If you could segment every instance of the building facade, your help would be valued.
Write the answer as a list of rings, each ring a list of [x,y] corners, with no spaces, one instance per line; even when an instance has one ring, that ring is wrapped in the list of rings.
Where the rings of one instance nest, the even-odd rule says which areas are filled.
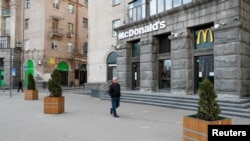
[[[20,41],[22,37],[21,30],[22,25],[21,25],[19,20],[21,17],[20,12],[21,14],[21,9],[15,1],[0,0],[0,17],[1,15],[0,22],[1,27],[0,34],[0,88],[2,87],[6,87],[10,88],[10,86],[11,86],[15,87],[17,82],[21,79],[21,53],[22,53],[20,44],[21,45]]]
[[[27,77],[29,73],[32,73],[38,85],[48,81],[51,73],[54,69],[58,69],[62,76],[62,85],[65,86],[79,85],[84,84],[87,80],[87,57],[88,35],[88,25],[87,0],[46,0],[42,1],[38,0],[19,0],[21,1],[13,0],[10,1],[2,0],[3,3],[12,3],[16,7],[10,9],[11,20],[13,16],[13,11],[20,11],[16,13],[16,22],[10,21],[10,28],[14,27],[19,31],[12,35],[19,36],[18,41],[22,43],[22,50],[20,66],[20,78],[24,78],[25,85],[27,85]],[[13,26],[14,22],[17,26]],[[10,34],[10,39],[13,37]]]
[[[117,27],[118,37],[117,60],[117,73],[124,89],[138,89],[142,91],[157,91],[165,89],[169,90],[173,94],[194,94],[198,92],[198,89],[204,79],[209,79],[214,85],[217,94],[245,97],[250,95],[250,60],[250,10],[250,2],[246,0],[174,0],[170,1],[166,0],[135,0],[128,3],[128,15],[127,19],[128,23],[118,28]]]
[[[121,0],[111,0],[107,1],[99,0],[89,1],[89,9],[88,13],[90,18],[89,19],[89,35],[88,70],[88,84],[100,83],[104,83],[108,80],[112,80],[112,77],[116,75],[116,50],[115,50],[117,38],[117,33],[113,30],[117,27],[123,24],[124,20],[124,14],[125,10],[126,2]]]
[[[202,85],[202,80],[209,79],[214,85],[217,94],[221,95],[241,97],[250,97],[250,40],[250,2],[246,0],[138,0],[122,1],[118,7],[113,6],[110,1],[108,5],[102,6],[111,9],[119,8],[124,10],[120,10],[122,24],[115,29],[117,37],[116,43],[114,46],[117,56],[116,61],[116,75],[119,79],[121,86],[123,90],[158,91],[162,91],[176,95],[196,94],[200,85]],[[98,32],[100,38],[93,39],[91,34],[93,34],[92,27],[90,27],[90,54],[95,54],[99,56],[100,52],[108,54],[107,50],[114,42],[104,45],[106,37],[110,37],[108,32]],[[93,68],[101,72],[99,81],[103,81],[107,80],[107,68],[102,69],[101,64],[107,66],[108,62],[104,62],[109,58],[104,56],[96,59],[98,66]],[[114,19],[108,18],[111,12],[103,13],[95,11],[97,16],[90,24],[98,20],[108,21],[99,23],[101,25],[110,25]],[[93,49],[98,46],[92,45],[91,39],[100,44],[97,52]],[[104,15],[105,13],[105,19],[98,18]],[[88,60],[95,59],[91,55]],[[90,68],[93,62],[89,61]],[[97,2],[89,7],[99,4]],[[115,16],[119,12],[113,12]],[[98,25],[95,30],[99,31]],[[91,77],[90,73],[87,78]],[[116,3],[116,0],[111,1]]]

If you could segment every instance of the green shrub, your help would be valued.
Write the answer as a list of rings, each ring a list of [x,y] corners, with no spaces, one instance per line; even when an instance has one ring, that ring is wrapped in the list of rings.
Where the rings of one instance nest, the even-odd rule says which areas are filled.
[[[220,108],[216,100],[217,96],[217,95],[214,89],[213,85],[208,79],[204,80],[200,88],[199,89],[199,97],[198,108],[197,117],[204,120],[211,121],[219,119],[219,115],[221,112]]]
[[[48,88],[50,92],[50,96],[53,97],[58,97],[62,96],[61,80],[61,76],[60,72],[56,69],[52,72],[51,77],[48,82]]]
[[[33,76],[30,72],[28,75],[28,80],[27,89],[30,90],[36,90],[35,81]]]

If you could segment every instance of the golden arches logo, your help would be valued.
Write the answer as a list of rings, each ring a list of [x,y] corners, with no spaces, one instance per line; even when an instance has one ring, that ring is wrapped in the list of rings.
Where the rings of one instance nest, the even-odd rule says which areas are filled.
[[[201,30],[198,32],[197,39],[197,44],[199,45],[201,41],[201,36],[203,36],[203,42],[207,42],[207,36],[209,32],[210,38],[210,42],[214,42],[213,37],[213,33],[210,28],[208,28],[204,31],[205,30]]]

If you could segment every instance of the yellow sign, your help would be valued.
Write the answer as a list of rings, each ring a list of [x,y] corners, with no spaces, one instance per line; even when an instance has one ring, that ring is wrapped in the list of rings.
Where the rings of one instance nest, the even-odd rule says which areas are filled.
[[[201,30],[198,32],[197,39],[197,44],[199,45],[201,41],[201,35],[203,38],[203,42],[207,42],[207,36],[209,33],[210,37],[210,42],[214,42],[213,39],[213,33],[210,28],[208,28],[204,31],[205,30]]]
[[[54,66],[55,64],[55,58],[51,57],[49,59],[49,64],[50,66]]]

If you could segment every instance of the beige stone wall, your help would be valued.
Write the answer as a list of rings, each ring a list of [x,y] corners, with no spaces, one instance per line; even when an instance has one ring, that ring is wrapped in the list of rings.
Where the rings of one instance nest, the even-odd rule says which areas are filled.
[[[38,60],[42,60],[44,55],[44,41],[45,39],[43,37],[45,29],[44,25],[44,21],[43,19],[45,18],[44,11],[45,13],[44,5],[44,1],[35,0],[30,2],[30,8],[25,8],[24,6],[24,17],[21,21],[25,21],[25,19],[29,19],[29,28],[27,29],[22,28],[24,33],[23,43],[25,43],[26,40],[29,40],[29,47],[27,51],[25,48],[26,47],[23,47],[24,51],[24,60],[23,65],[25,66],[27,61],[29,60],[33,60],[35,64],[35,76],[39,75],[39,76],[43,77],[43,69],[42,65],[38,65]],[[24,5],[26,4],[24,3],[23,3]],[[25,46],[25,44],[22,45]]]
[[[94,82],[102,82],[107,81],[107,56],[113,51],[115,51],[113,46],[111,45],[116,45],[116,37],[112,37],[112,21],[118,19],[122,21],[125,17],[126,9],[127,9],[127,5],[130,0],[121,0],[121,4],[114,6],[113,7],[112,0],[108,1],[100,0],[96,0],[94,1],[89,1],[89,26],[89,33],[88,66],[88,81],[89,83]]]
[[[82,56],[82,47],[84,43],[88,41],[87,38],[87,28],[83,28],[83,18],[87,18],[87,8],[80,4],[74,3],[78,0],[61,0],[59,5],[59,9],[53,7],[53,0],[33,0],[31,3],[30,9],[25,9],[24,19],[30,18],[29,30],[24,30],[24,40],[29,39],[30,43],[30,47],[29,51],[24,52],[25,63],[29,58],[35,61],[36,65],[35,75],[40,75],[45,81],[45,76],[48,76],[57,66],[60,61],[64,61],[68,63],[69,67],[69,81],[73,81],[74,77],[74,68],[79,67],[73,65],[74,56],[73,52],[68,51],[67,43],[73,43],[73,49],[77,50],[76,54],[79,52]],[[52,35],[52,23],[53,17],[59,17],[59,31],[63,36],[58,36]],[[71,38],[67,38],[68,27],[68,23],[73,23],[73,34]],[[52,50],[51,44],[53,40],[57,40],[58,44],[57,50]],[[68,4],[70,3],[74,5],[74,13],[70,14],[68,11]],[[49,58],[54,58],[57,60],[55,65],[51,66],[49,63]],[[42,60],[42,64],[38,64],[38,60]],[[86,59],[82,63],[86,64]]]

